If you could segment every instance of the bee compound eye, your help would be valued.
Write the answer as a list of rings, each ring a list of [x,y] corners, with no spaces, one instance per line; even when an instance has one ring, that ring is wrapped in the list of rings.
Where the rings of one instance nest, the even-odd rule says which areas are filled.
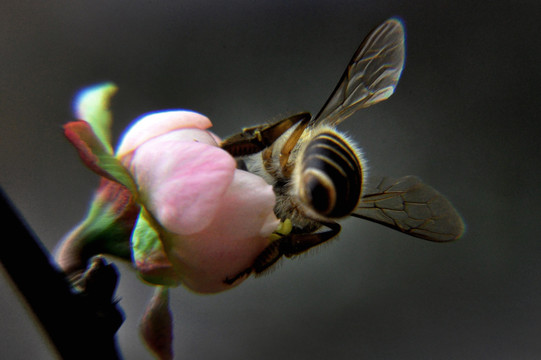
[[[303,174],[300,195],[302,201],[320,215],[327,216],[334,208],[336,200],[336,193],[332,182],[324,173],[308,170]]]

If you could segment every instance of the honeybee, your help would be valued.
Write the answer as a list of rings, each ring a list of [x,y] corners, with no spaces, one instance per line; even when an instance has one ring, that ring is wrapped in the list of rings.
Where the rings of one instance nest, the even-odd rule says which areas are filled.
[[[291,221],[292,228],[291,232],[274,240],[259,256],[251,268],[224,280],[227,284],[252,272],[261,273],[275,263],[282,256],[290,257],[301,253],[336,236],[341,228],[336,220],[351,216],[376,222],[412,236],[432,241],[450,241],[458,238],[463,234],[464,224],[459,214],[444,196],[414,176],[398,178],[368,178],[362,154],[353,141],[336,129],[337,125],[357,111],[387,99],[393,94],[403,69],[405,57],[405,38],[403,25],[399,19],[391,18],[381,24],[366,37],[353,56],[332,94],[317,115],[312,116],[308,113],[297,114],[270,125],[262,125],[243,129],[242,133],[229,137],[220,146],[235,157],[240,168],[260,176],[273,186],[276,197],[275,213],[278,218]]]

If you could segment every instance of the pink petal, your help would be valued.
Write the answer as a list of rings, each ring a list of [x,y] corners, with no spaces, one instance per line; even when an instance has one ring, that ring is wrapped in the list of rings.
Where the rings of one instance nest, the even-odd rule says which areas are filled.
[[[232,184],[225,195],[222,199],[222,205],[220,209],[222,216],[214,220],[214,226],[226,226],[229,228],[234,228],[235,233],[241,236],[260,236],[267,237],[275,230],[278,225],[279,221],[274,215],[275,195],[271,185],[267,184],[262,178],[245,171],[240,170],[236,170]]]
[[[135,122],[129,130],[125,134],[116,152],[117,156],[124,157],[146,141],[174,130],[192,128],[204,130],[213,126],[208,118],[195,112],[182,110],[176,111],[167,111],[154,113],[144,116]]]
[[[225,194],[219,199],[220,205],[212,222],[200,232],[186,236],[179,236],[168,240],[168,256],[181,274],[185,286],[197,292],[210,293],[222,291],[233,287],[224,283],[224,279],[233,277],[253,265],[256,258],[268,245],[268,237],[277,227],[279,223],[273,212],[275,197],[271,187],[262,178],[244,171],[237,170],[231,186]],[[237,285],[243,281],[238,281],[233,286]]]
[[[236,164],[234,159],[227,153],[219,148],[201,142],[183,141],[187,132],[192,137],[202,139],[206,137],[213,139],[206,131],[191,129],[177,131],[148,141],[139,147],[136,151],[130,165],[130,169],[138,185],[143,201],[161,224],[169,231],[179,234],[186,235],[198,232],[207,227],[214,217],[219,207],[219,202],[233,180]]]

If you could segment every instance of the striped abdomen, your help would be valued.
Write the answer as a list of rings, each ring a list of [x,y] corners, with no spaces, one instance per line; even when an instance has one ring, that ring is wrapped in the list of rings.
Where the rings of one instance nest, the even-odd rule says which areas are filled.
[[[329,128],[324,130],[312,138],[302,153],[300,161],[301,166],[298,192],[303,203],[320,215],[329,218],[339,218],[349,215],[356,207],[360,199],[363,179],[360,157],[353,145],[349,144],[342,135]]]

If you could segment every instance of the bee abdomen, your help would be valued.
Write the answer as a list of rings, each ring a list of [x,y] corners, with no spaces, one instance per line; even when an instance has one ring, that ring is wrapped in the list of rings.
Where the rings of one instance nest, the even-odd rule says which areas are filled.
[[[326,129],[311,139],[302,154],[298,193],[303,203],[320,215],[329,218],[340,218],[348,215],[356,208],[361,195],[363,178],[360,157],[354,147],[342,135],[331,129]]]

